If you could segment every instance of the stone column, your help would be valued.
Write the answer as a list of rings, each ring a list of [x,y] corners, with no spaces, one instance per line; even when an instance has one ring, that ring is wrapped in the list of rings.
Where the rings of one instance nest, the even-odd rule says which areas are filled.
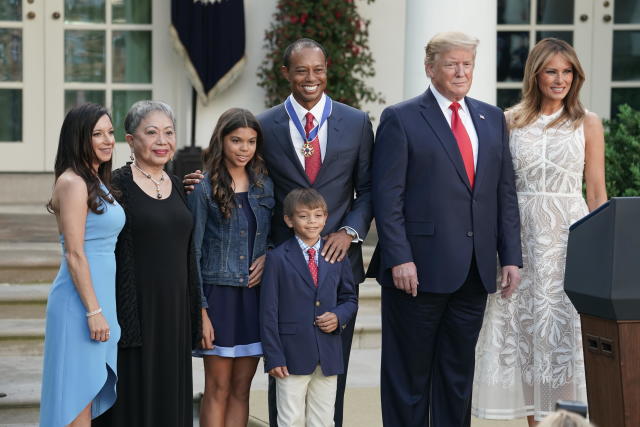
[[[497,0],[406,0],[405,50],[404,69],[404,88],[403,93],[405,100],[421,93],[427,88],[429,83],[424,68],[424,48],[428,40],[438,32],[447,31],[461,31],[481,39],[477,51],[473,85],[469,94],[473,97],[495,105],[496,95],[496,50]]]

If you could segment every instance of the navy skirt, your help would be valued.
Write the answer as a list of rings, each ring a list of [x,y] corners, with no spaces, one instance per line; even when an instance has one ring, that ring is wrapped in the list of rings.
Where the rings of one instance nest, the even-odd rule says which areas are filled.
[[[193,351],[193,355],[199,357],[206,355],[215,355],[225,357],[262,356],[262,349],[260,338],[259,309],[260,287],[256,286],[251,288],[219,285],[204,285],[203,291],[209,305],[207,312],[214,329],[214,349],[210,350],[197,349]]]

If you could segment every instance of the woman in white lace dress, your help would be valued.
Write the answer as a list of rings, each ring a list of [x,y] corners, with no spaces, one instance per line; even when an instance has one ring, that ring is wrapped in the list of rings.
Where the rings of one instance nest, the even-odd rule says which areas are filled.
[[[520,212],[523,260],[522,281],[517,291],[509,298],[501,298],[500,293],[490,295],[476,351],[476,367],[473,392],[472,413],[477,417],[491,419],[512,419],[526,416],[531,427],[553,409],[557,399],[587,401],[579,316],[564,291],[563,285],[566,249],[570,225],[606,201],[604,170],[604,139],[601,121],[594,113],[586,112],[579,100],[579,91],[586,77],[573,48],[562,40],[545,38],[532,49],[526,62],[522,101],[506,113],[510,129],[510,147],[514,165]],[[586,202],[582,194],[583,177],[586,184]]]

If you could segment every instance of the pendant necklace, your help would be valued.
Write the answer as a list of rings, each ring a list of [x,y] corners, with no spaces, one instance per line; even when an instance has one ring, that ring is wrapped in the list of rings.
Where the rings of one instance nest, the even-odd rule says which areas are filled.
[[[132,163],[134,167],[154,184],[156,188],[156,195],[157,199],[162,199],[162,195],[160,191],[160,186],[164,180],[164,171],[159,181],[157,181],[148,173],[143,170],[134,162],[135,163]]]

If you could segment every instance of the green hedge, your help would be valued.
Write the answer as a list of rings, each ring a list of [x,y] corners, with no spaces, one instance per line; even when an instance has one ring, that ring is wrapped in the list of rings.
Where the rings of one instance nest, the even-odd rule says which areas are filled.
[[[620,106],[618,115],[614,119],[604,121],[605,129],[605,147],[606,179],[608,197],[635,196],[640,196],[640,111],[636,111],[626,104]]]

